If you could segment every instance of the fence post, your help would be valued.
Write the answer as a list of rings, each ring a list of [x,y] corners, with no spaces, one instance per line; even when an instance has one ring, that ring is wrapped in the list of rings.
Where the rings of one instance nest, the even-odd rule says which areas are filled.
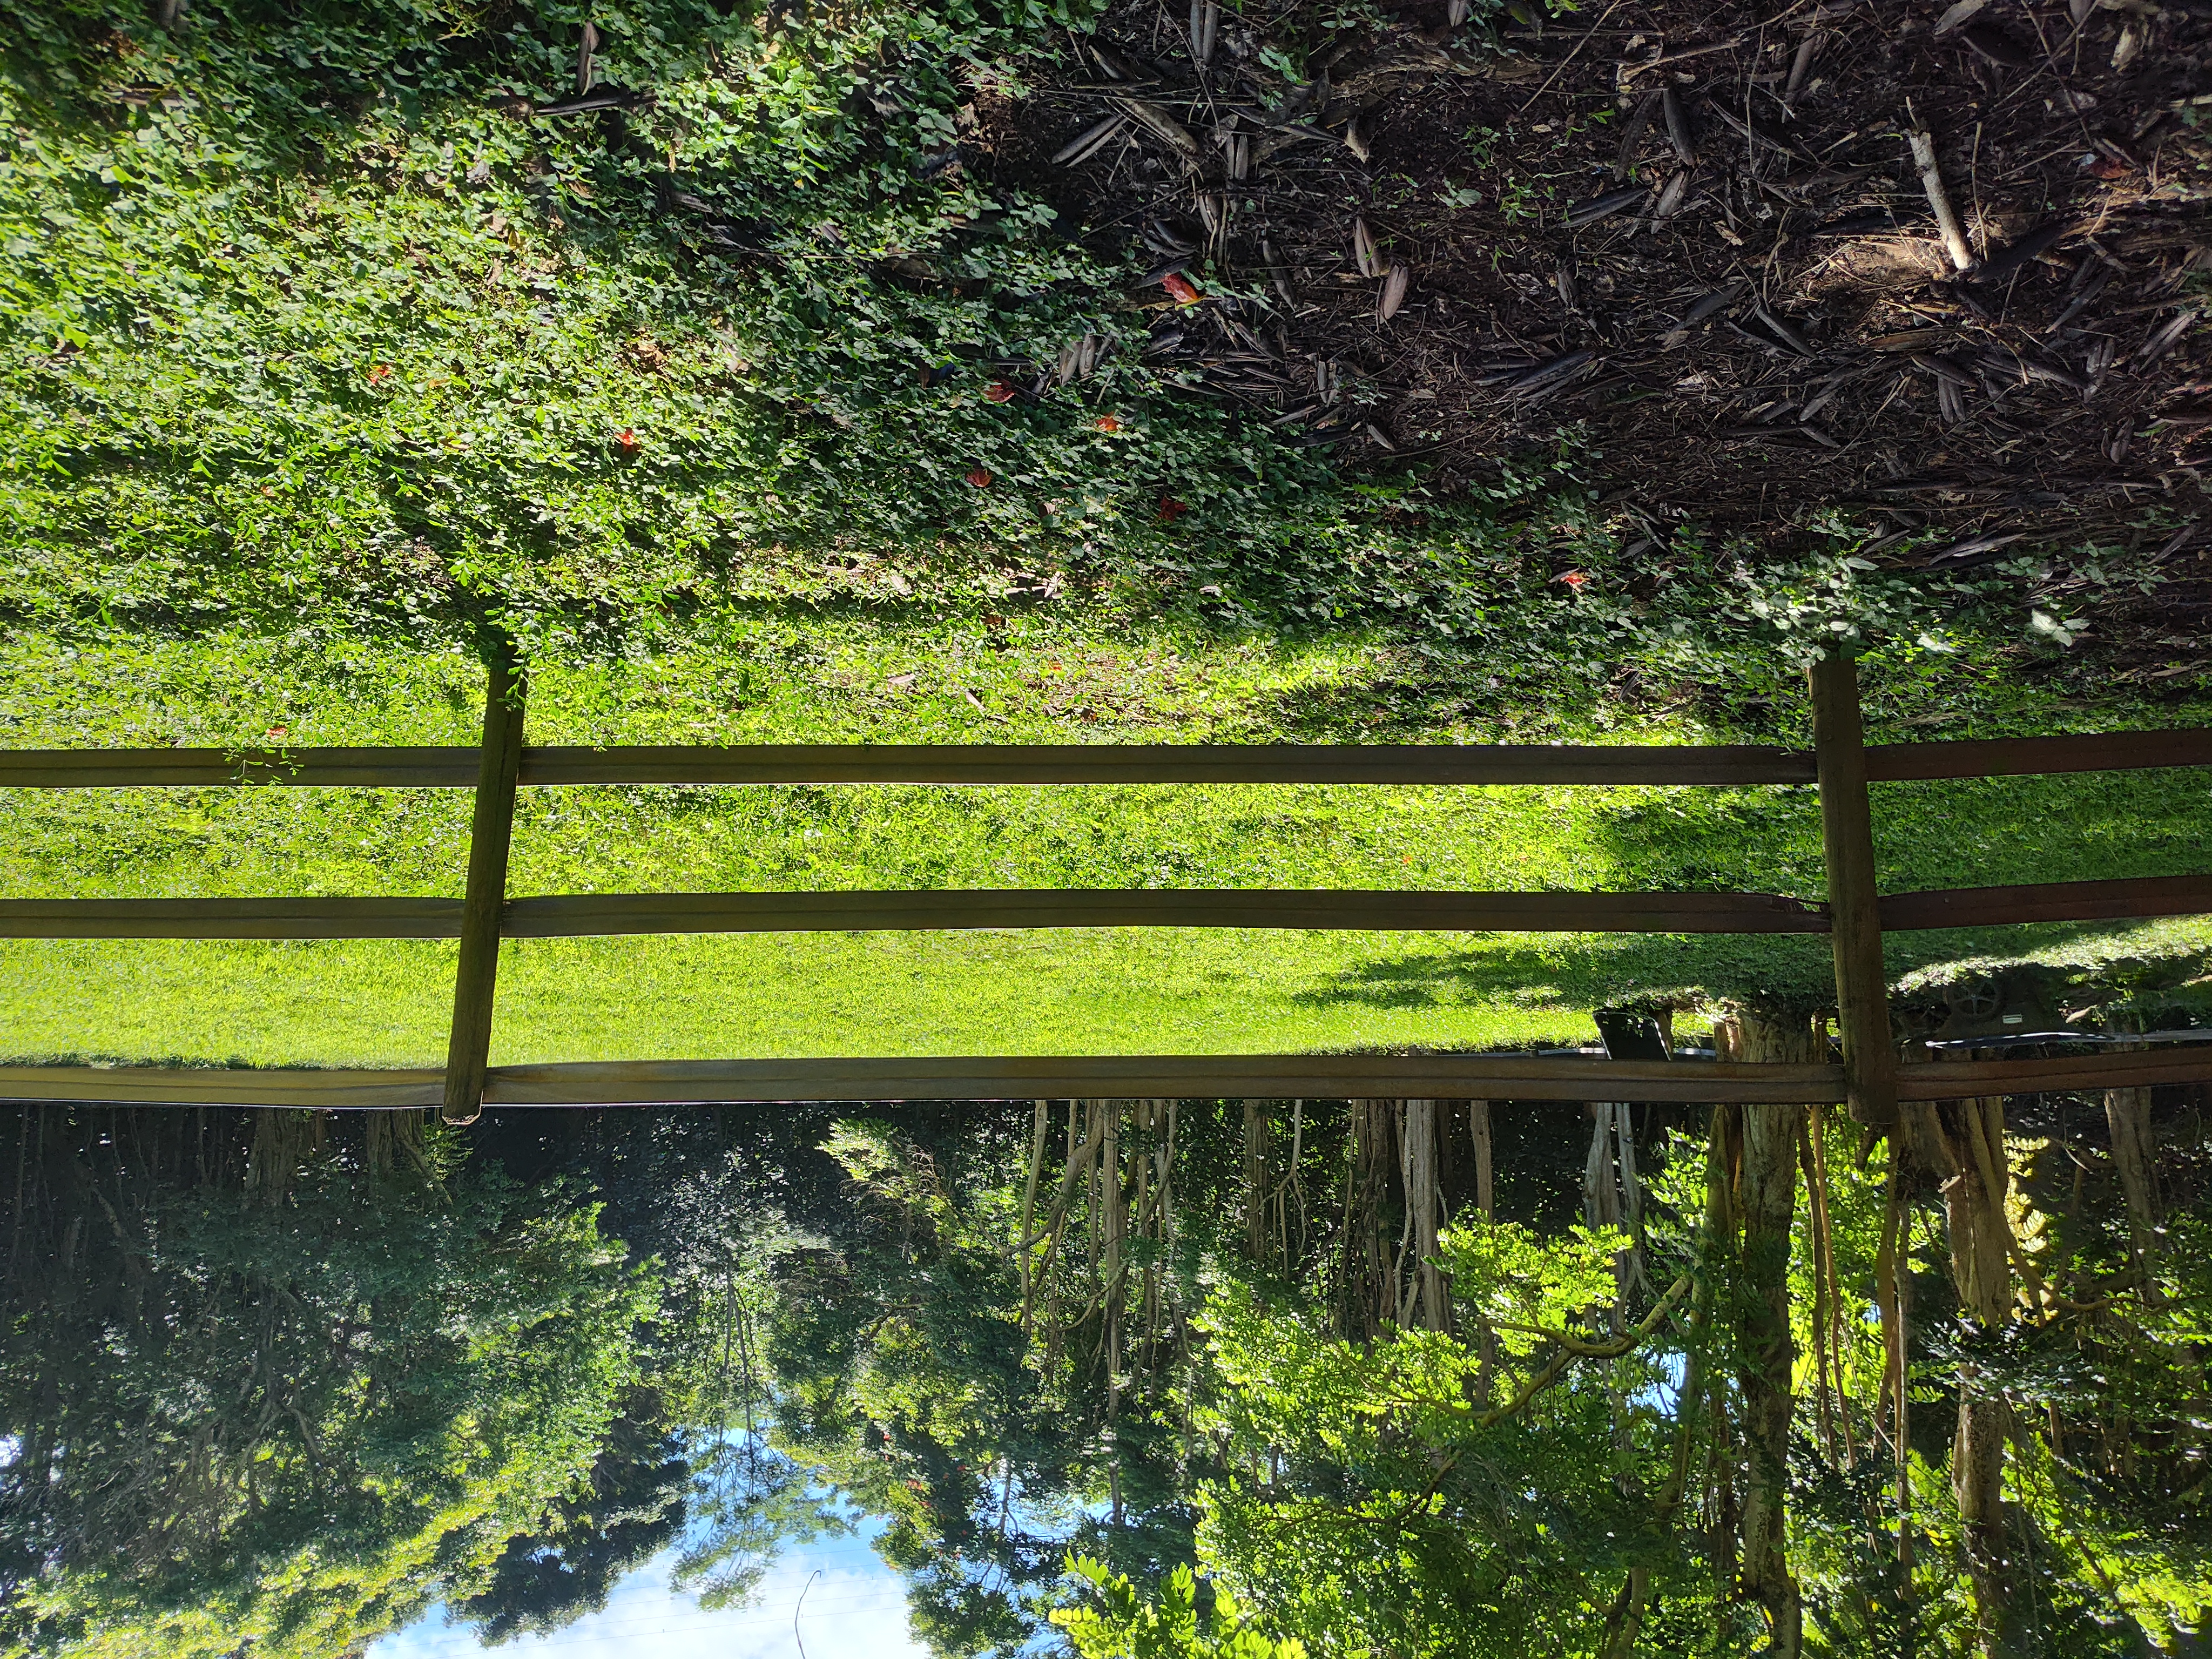
[[[1856,1121],[1879,1128],[1889,1128],[1897,1119],[1896,1057],[1892,1036],[1873,849],[1866,761],[1856,667],[1853,659],[1838,653],[1818,660],[1809,672],[1838,1008],[1849,1110]]]
[[[495,641],[488,670],[483,742],[474,803],[469,860],[441,1115],[447,1123],[470,1123],[480,1115],[489,1055],[502,914],[522,742],[526,682],[510,639],[501,633]]]

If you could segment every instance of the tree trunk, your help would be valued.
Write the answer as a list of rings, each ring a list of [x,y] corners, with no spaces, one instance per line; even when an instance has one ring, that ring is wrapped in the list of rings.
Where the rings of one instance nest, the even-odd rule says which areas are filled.
[[[1486,1220],[1495,1218],[1493,1152],[1490,1103],[1485,1099],[1469,1102],[1471,1127],[1475,1155],[1475,1206]],[[1475,1405],[1487,1408],[1491,1400],[1491,1386],[1497,1360],[1497,1335],[1486,1321],[1480,1326],[1478,1342],[1478,1369],[1475,1384]]]
[[[1641,1228],[1642,1211],[1640,1182],[1636,1158],[1632,1110],[1626,1103],[1601,1103],[1589,1107],[1594,1118],[1593,1139],[1586,1161],[1584,1182],[1584,1214],[1587,1225],[1618,1227],[1627,1234],[1631,1243],[1615,1260],[1616,1297],[1613,1322],[1616,1333],[1623,1329],[1628,1292],[1642,1278]]]
[[[1746,1104],[1741,1114],[1743,1146],[1737,1198],[1742,1224],[1740,1333],[1746,1459],[1741,1577],[1742,1592],[1764,1607],[1770,1621],[1770,1653],[1795,1657],[1802,1646],[1802,1598],[1786,1557],[1786,1501],[1795,1350],[1791,1334],[1789,1273],[1797,1188],[1798,1139],[1805,1109],[1792,1105]],[[1820,1058],[1820,1036],[1808,1018],[1746,1013],[1738,1023],[1742,1058],[1751,1061],[1808,1063]]]
[[[2002,1504],[2002,1480],[2012,1413],[2002,1395],[1977,1387],[1962,1376],[1951,1472],[1969,1576],[1973,1587],[1979,1651],[1993,1659],[2008,1651],[2005,1632],[2012,1598],[2006,1545],[2008,1534]]]
[[[2132,1250],[2143,1269],[2158,1250],[2161,1206],[2150,1120],[2151,1091],[2148,1087],[2107,1090],[2105,1100],[2113,1161],[2125,1199]]]
[[[1911,1315],[1911,1174],[1904,1152],[1893,1139],[1881,1243],[1876,1261],[1876,1303],[1883,1327],[1885,1365],[1884,1385],[1892,1404],[1891,1436],[1895,1459],[1896,1555],[1901,1597],[1910,1614],[1913,1552],[1910,1457],[1909,1335]],[[1901,1123],[1911,1120],[1901,1108]]]
[[[1121,1346],[1127,1295],[1125,1263],[1127,1208],[1121,1150],[1122,1115],[1127,1101],[1117,1098],[1101,1103],[1107,1113],[1102,1143],[1101,1189],[1103,1200],[1104,1261],[1102,1303],[1105,1328],[1105,1356],[1108,1378],[1107,1411],[1109,1425],[1118,1419],[1122,1367]]]
[[[422,1149],[422,1115],[413,1111],[374,1111],[363,1115],[363,1170],[371,1182],[395,1179],[410,1171],[427,1172],[428,1164]]]
[[[1105,1132],[1107,1101],[1091,1100],[1085,1103],[1088,1127],[1085,1144],[1085,1271],[1095,1280],[1098,1268],[1103,1189],[1097,1165],[1098,1139]]]
[[[1351,1130],[1344,1207],[1340,1231],[1340,1328],[1343,1335],[1353,1340],[1372,1340],[1383,1323],[1397,1317],[1397,1297],[1389,1248],[1382,1231],[1391,1160],[1395,1103],[1370,1098],[1350,1101]]]
[[[1434,1332],[1449,1329],[1449,1292],[1443,1275],[1435,1265],[1442,1200],[1438,1175],[1436,1101],[1432,1099],[1408,1099],[1405,1103],[1402,1175],[1410,1225],[1410,1245],[1413,1256],[1409,1276],[1415,1286],[1414,1324]]]
[[[1256,1267],[1267,1267],[1270,1231],[1268,1222],[1268,1123],[1258,1101],[1248,1100],[1243,1104],[1243,1180],[1247,1258]]]
[[[1984,1327],[1999,1326],[2011,1316],[2014,1305],[2011,1222],[2007,1209],[2010,1176],[2004,1146],[2004,1099],[1996,1096],[1948,1103],[1938,1110],[1954,1148],[1954,1172],[1945,1184],[1954,1284],[1963,1310]],[[1979,1650],[1992,1656],[2002,1652],[2011,1595],[2001,1493],[2010,1413],[2002,1397],[1962,1373],[1951,1471],[1968,1572],[1973,1589]]]
[[[1025,1280],[1027,1273],[1027,1257],[1035,1217],[1035,1202],[1042,1169],[1048,1125],[1048,1103],[1043,1099],[1035,1101],[1033,1136],[1024,1182],[1020,1237],[1024,1255],[1024,1271]]]
[[[1584,1221],[1592,1229],[1622,1224],[1620,1190],[1614,1173],[1615,1146],[1614,1105],[1601,1102],[1588,1108],[1593,1118],[1592,1139],[1586,1159],[1583,1188]]]
[[[1993,1328],[2012,1318],[2014,1310],[2014,1256],[2016,1246],[2008,1206],[2011,1186],[2002,1097],[1944,1101],[1931,1107],[1909,1109],[1900,1125],[1909,1134],[1909,1159],[1942,1178],[1954,1285],[1961,1310],[1978,1324]],[[2011,1413],[2002,1395],[1978,1385],[1970,1371],[1960,1376],[1960,1405],[1951,1460],[1952,1484],[1960,1517],[1962,1543],[1975,1601],[1978,1651],[1990,1656],[2003,1651],[2011,1599],[2001,1489]],[[1905,1254],[1900,1246],[1896,1268],[1900,1292],[1905,1288]]]
[[[1632,1568],[1609,1612],[1601,1634],[1598,1659],[1632,1659],[1642,1626],[1642,1619],[1649,1595],[1650,1571],[1647,1567]]]
[[[1744,1140],[1742,1105],[1723,1105],[1714,1108],[1708,1151],[1707,1246],[1704,1261],[1711,1278],[1712,1318],[1735,1322],[1735,1300],[1741,1280],[1739,1194]],[[1711,1564],[1717,1594],[1730,1599],[1738,1594],[1741,1553],[1741,1460],[1736,1452],[1737,1426],[1723,1395],[1707,1382],[1707,1425],[1706,1507],[1711,1517]],[[1715,1037],[1723,1060],[1742,1059],[1740,1029],[1731,1021],[1716,1025]]]
[[[247,1190],[270,1204],[278,1203],[287,1196],[303,1164],[323,1146],[325,1115],[307,1109],[266,1109],[256,1114],[246,1182]]]
[[[1475,1200],[1478,1210],[1486,1218],[1494,1217],[1494,1173],[1490,1102],[1477,1099],[1469,1103],[1475,1162]]]
[[[1176,1137],[1177,1103],[1171,1097],[1157,1102],[1156,1120],[1162,1125],[1162,1136],[1155,1153],[1159,1219],[1158,1236],[1163,1261],[1172,1249],[1176,1236],[1172,1179]]]
[[[1616,1103],[1613,1108],[1621,1224],[1632,1241],[1627,1260],[1621,1265],[1626,1272],[1623,1289],[1644,1279],[1642,1192],[1635,1142],[1634,1108],[1628,1103]]]
[[[2011,1223],[2006,1207],[2010,1178],[2004,1145],[2004,1103],[2002,1096],[1942,1103],[1937,1115],[1949,1147],[1951,1169],[1944,1187],[1954,1283],[1963,1309],[1984,1325],[2000,1324],[2008,1317],[2013,1302]]]

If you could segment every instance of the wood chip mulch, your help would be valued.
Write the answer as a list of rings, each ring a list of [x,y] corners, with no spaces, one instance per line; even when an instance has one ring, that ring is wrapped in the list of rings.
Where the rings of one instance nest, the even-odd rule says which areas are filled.
[[[2169,580],[2098,616],[2129,636],[2124,672],[2148,681],[2204,673],[2212,562],[2203,487],[2212,430],[2212,0],[1965,0],[1947,9],[1899,0],[1777,7],[1593,0],[1562,20],[1515,0],[1489,20],[1463,18],[1467,0],[1424,0],[1382,26],[1329,33],[1312,2],[1176,4],[1118,4],[1063,80],[973,106],[963,163],[1053,198],[1090,244],[1143,259],[1150,355],[1192,388],[1364,470],[1425,462],[1444,489],[1482,485],[1513,459],[1556,453],[1564,429],[1589,450],[1614,529],[1661,562],[1676,527],[1691,524],[1775,545],[1838,510],[1883,531],[1875,555],[1948,569],[2039,550],[2059,569],[2044,590],[2062,599],[2091,542],[2161,562]]]

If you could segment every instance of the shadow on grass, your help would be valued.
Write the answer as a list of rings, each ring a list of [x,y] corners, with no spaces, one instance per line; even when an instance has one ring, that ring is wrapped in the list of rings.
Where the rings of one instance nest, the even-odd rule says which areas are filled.
[[[1341,971],[1331,984],[1299,992],[1291,1000],[1309,1006],[1407,1009],[1474,1004],[1593,1007],[1632,999],[1668,999],[1688,1002],[1729,996],[1804,997],[1828,987],[1829,951],[1825,937],[1802,935],[1770,936],[1565,935],[1537,939],[1526,936],[1492,936],[1481,943],[1447,945],[1369,958]]]
[[[2212,870],[2212,840],[2206,829],[2212,795],[2202,774],[2185,768],[2141,771],[1914,781],[1876,786],[1873,801],[1876,860],[1883,891],[2179,875]],[[1594,836],[1640,886],[1672,889],[1738,888],[1818,897],[1826,892],[1817,792],[1808,786],[1739,789],[1679,789],[1638,793],[1599,807]]]
[[[1295,993],[1291,1000],[1307,1006],[1408,1010],[1474,1004],[1590,1007],[1644,1000],[1686,1006],[1726,1000],[1818,1005],[1833,997],[1830,941],[1818,935],[1634,935],[1492,936],[1483,941],[1372,957],[1342,969],[1329,984]],[[2095,921],[1890,934],[1884,942],[1889,978],[1937,984],[1953,971],[1982,972],[1996,964],[2030,960],[2051,963],[2084,982],[2182,982],[2203,973],[2212,956],[2212,923],[2144,937],[2142,922]]]
[[[1345,744],[1419,743],[1434,740],[1437,731],[1462,719],[1491,713],[1496,693],[1478,696],[1469,670],[1455,674],[1439,667],[1430,674],[1365,673],[1342,684],[1300,685],[1255,702],[1256,724],[1293,742]]]

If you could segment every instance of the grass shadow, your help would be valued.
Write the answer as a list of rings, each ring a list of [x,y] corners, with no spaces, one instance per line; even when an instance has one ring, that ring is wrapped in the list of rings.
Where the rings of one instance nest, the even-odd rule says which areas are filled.
[[[1820,935],[1484,935],[1481,941],[1368,957],[1344,969],[1327,986],[1301,991],[1293,1000],[1307,1006],[1409,1009],[1474,1004],[1590,1008],[1638,998],[1692,1004],[1718,997],[1759,995],[1801,999],[1819,994],[1829,986],[1829,946]]]
[[[1834,995],[1830,943],[1820,935],[1489,935],[1475,942],[1367,957],[1339,971],[1328,984],[1297,992],[1291,1000],[1311,1007],[1408,1011],[1474,1005],[1588,1009],[1628,1002],[1669,1003],[1687,1008],[1727,1000],[1821,1005]],[[2183,918],[2153,921],[2091,921],[1890,934],[1885,940],[1885,963],[1890,980],[1920,988],[2014,962],[2045,963],[2085,986],[2188,986],[2212,965],[2212,919]]]

